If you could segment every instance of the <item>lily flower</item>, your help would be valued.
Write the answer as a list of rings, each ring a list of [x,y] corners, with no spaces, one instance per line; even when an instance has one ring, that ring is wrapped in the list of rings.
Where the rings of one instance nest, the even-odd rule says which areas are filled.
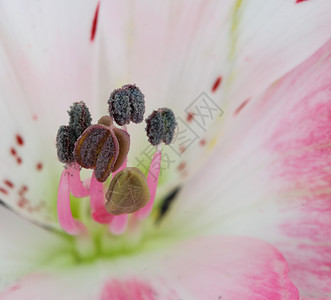
[[[0,3],[1,40],[0,51],[0,112],[2,124],[0,190],[0,299],[300,299],[326,299],[331,297],[330,195],[331,88],[331,25],[329,0],[238,1],[29,1],[10,0]],[[102,200],[111,178],[102,183],[90,170],[82,170],[76,165],[67,165],[62,177],[63,165],[57,159],[55,139],[59,126],[68,123],[67,110],[75,103],[85,102],[94,121],[107,114],[109,94],[127,83],[134,83],[144,92],[147,115],[160,108],[169,107],[174,111],[178,124],[173,143],[158,148],[149,144],[144,122],[121,128],[130,135],[130,150],[121,167],[138,168],[146,176],[156,175],[155,185],[148,185],[151,197],[143,212],[118,216],[99,213],[104,207]],[[57,212],[59,183],[67,198],[65,211],[82,226],[68,231]]]

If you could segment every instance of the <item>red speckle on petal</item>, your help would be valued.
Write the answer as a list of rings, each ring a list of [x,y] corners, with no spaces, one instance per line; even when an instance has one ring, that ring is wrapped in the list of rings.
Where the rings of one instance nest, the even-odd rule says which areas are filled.
[[[98,2],[94,16],[92,24],[91,33],[91,35],[90,40],[92,41],[94,40],[97,28],[98,18],[100,3],[101,2]]]
[[[39,171],[41,171],[43,167],[43,165],[40,161],[38,164],[37,162],[36,169]]]
[[[250,100],[251,99],[246,99],[245,101],[240,104],[234,112],[234,116],[237,116],[243,109],[248,103]]]
[[[181,154],[185,152],[186,148],[184,146],[180,146],[179,149],[179,151]]]
[[[296,3],[301,3],[299,2],[308,1],[306,0],[296,0]]]
[[[201,139],[199,143],[200,146],[204,146],[206,144],[206,140],[205,139]]]
[[[0,188],[0,192],[6,195],[8,194],[8,191],[5,189],[1,187]]]
[[[20,164],[18,165],[22,164],[22,158],[21,157],[17,157],[17,159],[16,159],[18,164]]]
[[[28,191],[28,187],[25,185],[23,185],[18,192],[19,196],[22,196]]]
[[[9,188],[13,188],[14,186],[14,184],[9,180],[4,180],[5,186],[6,184]]]
[[[220,75],[215,81],[212,87],[212,92],[216,92],[216,91],[219,87],[221,83],[222,79],[222,78]]]
[[[37,115],[33,115],[33,117],[32,117],[34,121],[37,121],[38,120],[38,116]]]
[[[17,144],[20,146],[23,146],[24,145],[24,141],[21,135],[17,134],[16,137]]]
[[[194,116],[194,114],[192,113],[188,113],[186,118],[187,122],[191,122],[193,120]]]
[[[181,162],[178,166],[177,169],[179,172],[183,171],[185,169],[186,165],[186,163],[185,162]]]
[[[28,203],[27,199],[23,198],[21,198],[17,203],[18,206],[22,208],[23,207],[28,204]]]
[[[15,149],[13,147],[12,149],[11,147],[10,152],[13,156],[17,156],[15,155],[17,154]]]

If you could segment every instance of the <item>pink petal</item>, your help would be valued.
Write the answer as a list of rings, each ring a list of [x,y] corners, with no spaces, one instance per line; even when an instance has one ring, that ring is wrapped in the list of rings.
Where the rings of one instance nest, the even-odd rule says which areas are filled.
[[[232,237],[214,238],[210,237],[191,240],[169,247],[161,247],[157,250],[127,258],[119,263],[115,261],[107,263],[91,265],[87,267],[73,269],[63,273],[32,275],[28,276],[1,294],[1,299],[37,299],[76,299],[119,299],[123,300],[186,299],[247,299],[258,300],[262,299],[279,300],[298,300],[298,292],[289,279],[286,262],[280,253],[269,244],[255,239]]]
[[[272,85],[268,90],[257,98],[253,98],[247,106],[228,123],[229,131],[225,134],[210,161],[195,178],[187,182],[187,186],[182,190],[180,199],[175,200],[164,223],[165,229],[189,233],[204,230],[214,234],[233,234],[254,236],[270,242],[280,250],[288,261],[291,278],[303,297],[328,297],[331,293],[331,247],[326,241],[331,240],[331,194],[330,190],[331,174],[330,168],[331,154],[330,148],[331,134],[331,40],[309,59]]]
[[[66,232],[72,235],[76,235],[82,233],[85,229],[84,225],[78,221],[74,219],[71,212],[70,203],[70,199],[69,180],[70,174],[68,170],[64,169],[61,175],[58,191],[57,205],[58,219],[61,226]]]
[[[70,190],[73,195],[74,196],[79,198],[86,197],[88,194],[89,196],[89,189],[83,185],[83,184],[80,178],[80,169],[79,165],[75,163],[76,164],[71,165],[68,167],[68,171],[70,174],[69,181],[70,179]]]
[[[149,201],[146,206],[139,210],[135,215],[136,216],[138,220],[142,220],[146,218],[150,213],[152,210],[155,198],[160,170],[161,162],[161,151],[157,150],[155,153],[151,162],[149,172],[147,178],[147,183],[150,190],[151,196],[150,200]]]
[[[122,214],[124,215],[117,216],[113,216],[113,217],[109,225],[109,228],[112,234],[113,233],[115,235],[120,235],[126,231],[128,220],[128,215],[126,214]]]

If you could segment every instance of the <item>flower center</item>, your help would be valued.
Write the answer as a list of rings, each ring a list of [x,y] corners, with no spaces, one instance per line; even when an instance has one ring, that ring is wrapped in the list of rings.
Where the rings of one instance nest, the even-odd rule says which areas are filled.
[[[138,167],[127,167],[127,156],[131,147],[129,134],[126,127],[130,122],[139,123],[143,121],[145,110],[144,94],[134,85],[126,85],[111,93],[108,103],[109,107],[109,114],[100,118],[97,124],[92,125],[89,110],[84,102],[77,102],[73,104],[68,112],[70,117],[68,125],[61,126],[58,131],[56,144],[59,161],[66,163],[59,182],[57,209],[59,222],[64,231],[71,235],[78,236],[77,241],[84,241],[89,240],[95,246],[101,243],[114,244],[114,236],[121,236],[125,231],[130,241],[135,241],[143,224],[151,224],[147,219],[152,210],[156,193],[161,163],[161,143],[170,144],[173,138],[176,122],[173,112],[167,108],[157,109],[146,120],[146,127],[147,137],[151,144],[155,146],[155,152],[150,165],[147,179]],[[89,197],[89,214],[80,214],[74,218],[71,211],[70,200],[70,194],[79,199]],[[82,168],[93,169],[92,176],[83,182],[81,181],[80,172]],[[122,128],[114,126],[113,120]]]

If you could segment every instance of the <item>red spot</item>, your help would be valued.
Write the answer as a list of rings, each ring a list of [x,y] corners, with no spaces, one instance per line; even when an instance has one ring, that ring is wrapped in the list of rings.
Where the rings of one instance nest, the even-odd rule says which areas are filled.
[[[21,157],[17,157],[17,162],[19,165],[22,164],[22,158]]]
[[[22,137],[22,135],[21,137],[18,133],[16,136],[17,145],[18,143],[19,146],[23,146],[24,145],[24,141]]]
[[[12,149],[11,147],[10,152],[13,156],[17,156],[15,155],[17,154],[15,149],[13,147]]]
[[[37,162],[36,169],[39,171],[41,171],[43,167],[43,165],[40,161],[38,164]]]
[[[181,146],[179,149],[180,154],[181,153],[184,153],[186,149],[184,146]]]
[[[194,117],[193,113],[188,113],[187,116],[186,120],[188,121],[186,122],[191,122],[192,121]]]
[[[0,188],[0,192],[6,195],[8,194],[8,191],[5,189],[1,187]]]
[[[296,0],[296,3],[301,3],[299,2],[308,1],[306,0]]]
[[[5,186],[6,184],[9,188],[13,188],[14,186],[14,185],[11,181],[7,180],[4,180]]]
[[[33,117],[32,117],[34,121],[37,121],[38,120],[38,116],[37,115],[33,115]]]
[[[234,113],[234,116],[237,116],[248,103],[250,100],[251,99],[246,99],[245,101],[240,104],[237,108]]]
[[[23,207],[28,204],[28,203],[27,199],[23,198],[21,198],[17,203],[18,206],[22,208]]]
[[[19,191],[18,193],[20,195],[18,196],[22,196],[27,192],[28,188],[26,185],[23,185]]]
[[[186,163],[184,162],[182,162],[178,165],[177,169],[179,172],[183,171],[186,166]]]
[[[91,30],[91,35],[90,40],[93,41],[95,37],[97,26],[98,20],[98,16],[99,12],[100,2],[98,2],[94,16],[94,17]]]
[[[199,143],[201,145],[199,146],[204,146],[206,144],[206,140],[205,139],[201,139]]]
[[[220,75],[215,81],[212,87],[212,92],[216,92],[216,91],[219,87],[221,83],[222,79],[222,78]]]

